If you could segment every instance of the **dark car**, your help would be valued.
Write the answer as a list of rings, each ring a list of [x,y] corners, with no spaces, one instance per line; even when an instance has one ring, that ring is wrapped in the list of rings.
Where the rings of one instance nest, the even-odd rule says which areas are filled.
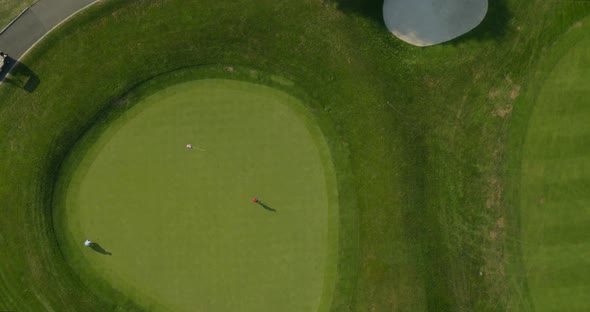
[[[0,52],[0,71],[1,71],[4,65],[8,63],[8,55],[2,52]]]

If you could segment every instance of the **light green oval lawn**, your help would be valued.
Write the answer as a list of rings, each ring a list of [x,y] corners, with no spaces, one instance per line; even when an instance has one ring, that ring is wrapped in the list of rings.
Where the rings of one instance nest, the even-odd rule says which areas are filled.
[[[65,205],[57,207],[56,216],[64,252],[83,279],[91,282],[96,274],[119,291],[141,304],[158,310],[187,311],[317,311],[321,299],[329,301],[333,282],[335,238],[327,236],[336,222],[336,194],[331,161],[322,135],[296,99],[274,89],[250,83],[225,80],[199,80],[173,86],[149,96],[114,121],[90,147],[81,161],[66,163],[65,168],[75,168],[65,195]],[[92,239],[112,255],[104,255],[82,245],[85,239]],[[268,207],[255,204],[250,200],[258,196]],[[186,149],[185,144],[192,144],[194,149]]]
[[[587,35],[590,27],[585,26],[586,31],[579,41],[562,57],[550,74],[540,92],[529,124],[523,156],[521,184],[522,230],[522,245],[530,293],[536,311],[590,311],[590,126],[590,39]],[[565,38],[566,45],[569,39]]]

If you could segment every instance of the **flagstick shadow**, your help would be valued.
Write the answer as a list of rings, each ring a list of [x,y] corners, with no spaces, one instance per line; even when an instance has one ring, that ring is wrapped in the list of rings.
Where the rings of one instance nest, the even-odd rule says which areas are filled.
[[[256,202],[265,209],[269,211],[276,212],[277,210],[267,205],[260,201]]]
[[[104,255],[112,255],[112,253],[107,251],[103,248],[97,243],[92,243],[90,246],[93,250]]]

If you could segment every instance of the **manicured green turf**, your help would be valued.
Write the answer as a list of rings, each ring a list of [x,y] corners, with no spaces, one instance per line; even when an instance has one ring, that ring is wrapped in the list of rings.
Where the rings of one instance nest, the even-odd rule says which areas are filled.
[[[11,20],[15,18],[27,7],[38,1],[36,0],[0,0],[0,30],[4,28]]]
[[[566,37],[554,49],[560,59],[541,86],[529,124],[523,152],[521,174],[520,197],[522,225],[522,246],[527,279],[535,311],[589,311],[590,275],[590,90],[590,36],[590,20],[586,19],[586,24],[580,29],[573,30],[573,41]]]
[[[126,92],[158,75],[172,72],[170,85],[198,78],[237,79],[270,85],[301,99],[322,128],[334,162],[339,202],[338,268],[333,299],[326,304],[336,311],[526,311],[531,302],[520,260],[519,193],[520,143],[525,136],[529,111],[535,102],[521,99],[539,78],[533,71],[544,54],[564,33],[590,12],[588,1],[492,0],[488,16],[476,30],[450,43],[426,49],[412,47],[395,40],[382,24],[381,1],[334,0],[186,1],[182,0],[102,1],[57,29],[31,51],[0,89],[0,207],[0,239],[4,246],[0,260],[0,309],[24,311],[140,311],[128,296],[101,286],[99,292],[86,286],[65,261],[57,243],[51,218],[52,196],[59,165],[85,130],[102,121],[101,116],[124,102]],[[191,72],[186,78],[173,75],[181,67]]]
[[[133,294],[133,299],[144,306],[157,305],[171,311],[317,311],[325,284],[327,290],[326,297],[330,299],[334,276],[335,260],[328,248],[337,248],[336,241],[328,241],[328,230],[335,231],[337,212],[332,166],[324,140],[319,130],[305,114],[303,104],[281,92],[255,84],[225,80],[200,80],[172,86],[144,99],[103,128],[99,138],[92,130],[89,138],[82,141],[65,169],[68,180],[64,203],[57,210],[57,229],[61,234],[64,253],[85,280],[91,271],[125,294]],[[106,256],[82,245],[85,238],[93,239],[113,256]],[[251,203],[254,196],[259,197],[265,206]],[[194,145],[189,151],[185,146],[188,142]]]

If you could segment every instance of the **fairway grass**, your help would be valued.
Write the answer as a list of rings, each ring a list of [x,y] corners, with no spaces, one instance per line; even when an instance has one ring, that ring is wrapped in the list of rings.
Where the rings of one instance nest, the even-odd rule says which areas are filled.
[[[336,239],[328,240],[328,231],[337,231],[337,200],[331,161],[322,134],[298,100],[271,88],[244,82],[210,79],[187,82],[166,88],[141,100],[118,117],[95,129],[80,143],[64,167],[66,179],[57,192],[65,192],[64,201],[56,207],[56,223],[64,255],[86,281],[103,280],[141,305],[160,311],[318,311],[322,292],[330,302],[334,274],[325,272],[335,270]],[[105,255],[86,247],[82,243],[88,237],[113,255]],[[267,206],[251,203],[255,195]],[[192,143],[193,149],[186,149],[186,143]]]
[[[522,247],[526,274],[534,311],[590,311],[590,231],[590,90],[587,85],[590,80],[590,20],[586,19],[586,24],[580,29],[575,29],[558,43],[549,56],[560,58],[542,84],[530,119],[523,151],[520,188]]]

